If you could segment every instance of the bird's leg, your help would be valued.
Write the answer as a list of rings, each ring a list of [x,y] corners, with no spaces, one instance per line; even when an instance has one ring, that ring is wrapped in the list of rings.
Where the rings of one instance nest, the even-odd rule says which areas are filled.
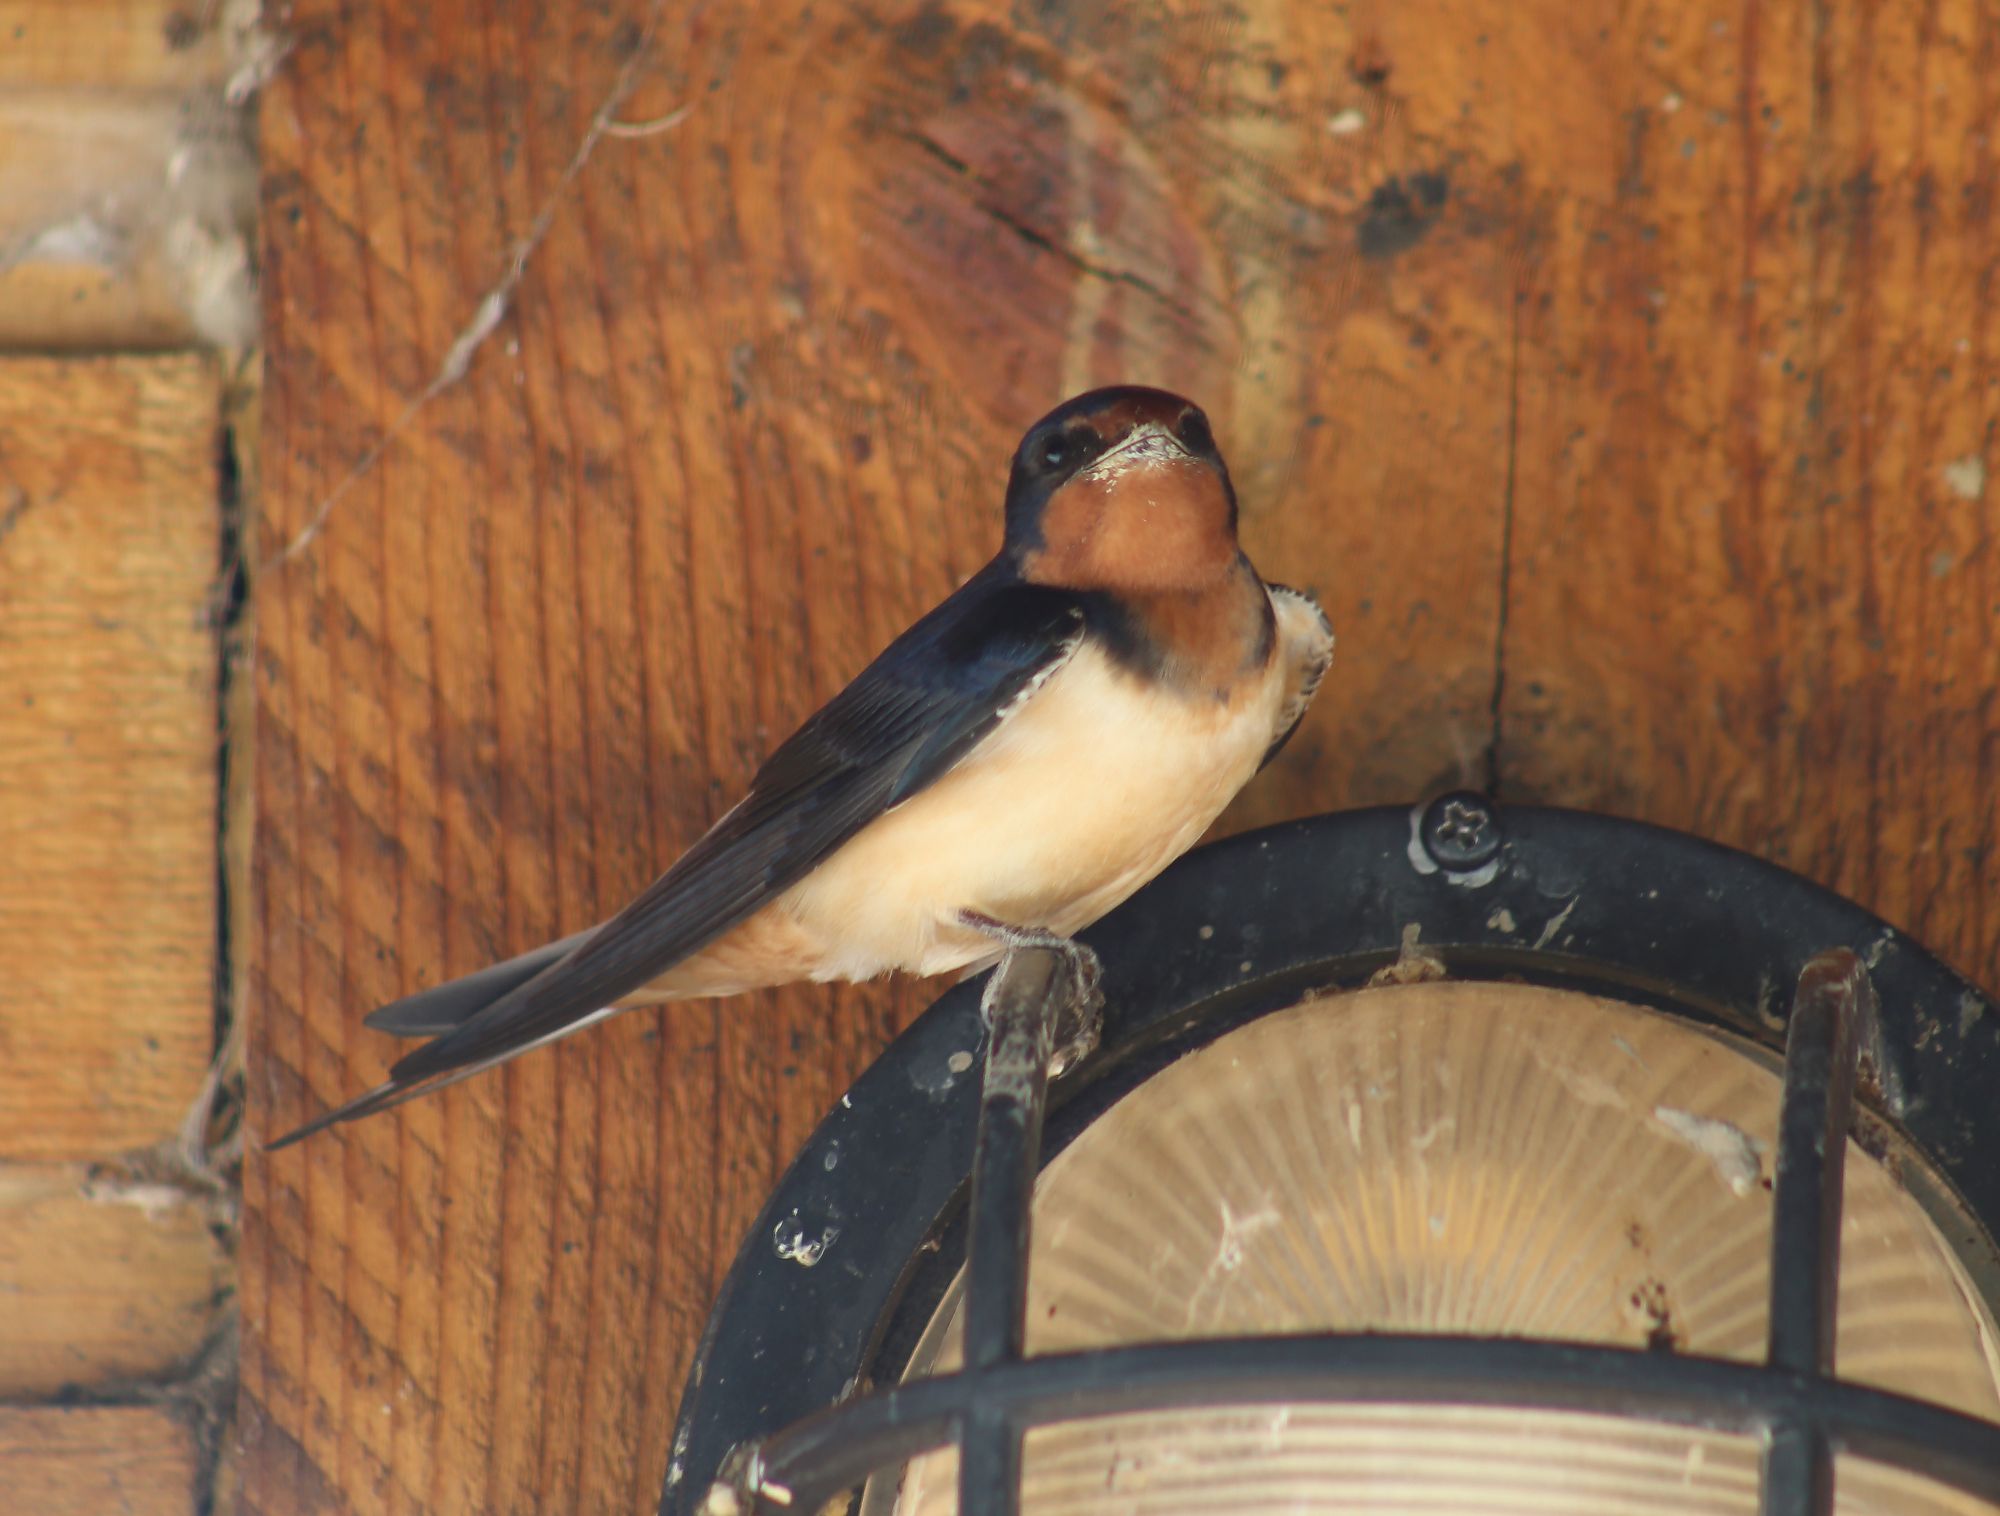
[[[1008,950],[1041,949],[1059,956],[1070,979],[1070,991],[1059,1010],[1054,1031],[1054,1048],[1049,1070],[1050,1078],[1062,1076],[1095,1050],[1101,1034],[1104,999],[1100,986],[1102,971],[1098,955],[1086,945],[1043,928],[1014,926],[972,910],[959,912],[961,923],[1000,942]]]

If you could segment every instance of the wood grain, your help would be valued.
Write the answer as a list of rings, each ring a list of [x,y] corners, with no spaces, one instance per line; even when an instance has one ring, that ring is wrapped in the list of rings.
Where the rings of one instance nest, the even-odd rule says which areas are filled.
[[[2000,983],[2000,912],[1988,886],[2000,823],[2000,638],[2000,486],[1986,482],[2000,439],[2000,337],[1991,300],[2000,268],[1992,205],[2000,179],[1984,130],[1999,105],[2000,13],[1974,0],[1811,9],[1753,7],[1700,28],[1681,8],[1641,9],[1621,29],[1620,45],[1646,64],[1654,87],[1601,117],[1598,194],[1557,227],[1523,303],[1522,409],[1500,765],[1509,791],[1659,818],[1785,863],[1866,903],[1990,987]]]
[[[186,349],[194,339],[175,279],[158,264],[119,268],[65,260],[29,262],[0,271],[0,351],[45,353],[162,352]]]
[[[154,1407],[0,1407],[0,1475],[13,1508],[43,1516],[186,1516],[195,1507],[197,1455],[191,1431],[168,1411]]]
[[[0,1398],[15,1401],[76,1389],[98,1389],[121,1381],[164,1380],[193,1358],[211,1334],[233,1279],[232,1261],[212,1211],[181,1188],[95,1178],[87,1165],[0,1165]]]
[[[0,1050],[0,1159],[81,1160],[157,1142],[175,1133],[212,1053],[216,922],[216,639],[206,616],[219,547],[217,449],[220,385],[214,364],[199,357],[0,361],[0,791]]]
[[[219,83],[226,69],[223,30],[208,23],[217,7],[208,0],[0,0],[0,87],[81,87],[93,90],[177,92]]]
[[[1312,719],[1231,824],[1486,780],[1520,796],[1615,805],[1784,857],[1910,919],[1990,985],[2000,965],[1973,863],[1941,859],[1992,826],[1991,511],[1957,493],[1994,425],[1997,368],[1988,338],[1952,326],[1988,289],[1993,159],[1968,126],[1989,96],[1995,21],[1965,0],[1828,15],[1709,0],[1685,8],[1425,0],[1423,4],[663,6],[624,118],[691,109],[670,131],[603,138],[567,189],[563,173],[654,12],[641,0],[582,7],[317,1],[295,8],[296,53],[264,113],[270,321],[263,550],[275,555],[333,501],[311,546],[258,583],[253,1124],[268,1135],[378,1078],[394,1047],[358,1025],[373,1004],[586,924],[621,902],[725,807],[772,743],[993,548],[1005,457],[1022,426],[1068,390],[1120,377],[1181,387],[1208,406],[1239,479],[1247,547],[1269,574],[1323,594],[1342,642]],[[640,1510],[656,1499],[686,1359],[735,1242],[795,1145],[929,986],[787,993],[626,1018],[434,1099],[248,1167],[242,1497],[249,1511]],[[1859,262],[1843,187],[1866,166],[1881,187],[1921,160],[1932,175],[1927,252],[1889,231],[1884,188]],[[544,211],[548,232],[464,377],[408,413]],[[1856,453],[1862,418],[1906,414],[1923,439]],[[1900,590],[1863,621],[1851,576],[1890,563]],[[1914,384],[1949,347],[1953,378]]]

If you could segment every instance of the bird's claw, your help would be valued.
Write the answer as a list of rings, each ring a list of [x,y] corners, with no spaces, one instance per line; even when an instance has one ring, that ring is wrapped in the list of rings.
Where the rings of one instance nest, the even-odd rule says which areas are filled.
[[[1059,1012],[1054,1030],[1054,1044],[1049,1069],[1050,1079],[1061,1078],[1096,1050],[1101,1037],[1105,1000],[1100,986],[1101,966],[1096,954],[1089,949],[1079,947],[1080,956],[1074,963],[1074,990]]]
[[[1077,1066],[1095,1050],[1101,1038],[1104,1003],[1101,960],[1093,948],[1041,928],[1016,928],[968,911],[961,919],[1005,943],[1009,950],[1043,949],[1060,957],[1069,982],[1055,1021],[1049,1078],[1059,1078]]]

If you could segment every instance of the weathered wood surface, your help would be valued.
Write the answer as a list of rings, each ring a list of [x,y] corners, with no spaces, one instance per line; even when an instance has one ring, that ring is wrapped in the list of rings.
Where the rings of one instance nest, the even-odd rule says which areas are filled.
[[[220,552],[219,477],[220,377],[210,359],[0,359],[0,859],[0,1160],[92,1160],[175,1136],[213,1051],[216,924],[216,634],[207,616]]]
[[[84,1165],[0,1164],[0,1400],[16,1401],[144,1381],[165,1381],[196,1357],[214,1330],[234,1276],[231,1251],[217,1234],[213,1210],[181,1187],[95,1175]],[[0,1463],[0,1483],[8,1480],[8,1469]]]
[[[0,1468],[4,1473],[10,1507],[42,1516],[187,1516],[197,1502],[197,1450],[191,1430],[169,1410],[157,1407],[40,1407],[0,1406]]]
[[[220,1210],[176,1183],[142,1178],[117,1159],[142,1148],[141,1169],[178,1135],[214,1052],[217,930],[217,639],[210,608],[221,546],[221,377],[212,359],[183,355],[154,358],[0,358],[0,1401],[0,1484],[7,1507],[52,1512],[190,1512],[202,1487],[196,1441],[178,1413],[159,1407],[30,1407],[37,1397],[132,1395],[173,1382],[202,1350],[227,1311],[235,1269]]]
[[[1119,377],[1179,386],[1209,406],[1240,480],[1248,548],[1269,573],[1322,593],[1343,639],[1334,672],[1301,738],[1237,810],[1239,824],[1495,777],[1507,796],[1613,806],[1777,856],[1887,912],[1989,986],[2000,983],[2000,918],[1983,885],[1996,822],[1994,426],[2000,403],[1993,216],[2000,18],[1975,0],[1812,8],[1743,3],[1090,5],[424,6],[314,0],[295,8],[296,53],[264,113],[270,342],[264,553],[325,516],[323,533],[259,584],[254,1124],[266,1135],[375,1079],[394,1049],[358,1022],[379,1001],[583,925],[616,905],[728,804],[768,746],[992,549],[1005,456],[1021,426],[1068,390]],[[686,1361],[722,1268],[790,1151],[926,988],[796,992],[625,1019],[401,1112],[250,1166],[246,1184],[243,1502],[254,1512],[644,1510],[656,1496]],[[465,378],[409,413],[543,211],[548,232]],[[691,108],[677,128],[602,138],[565,192],[563,172],[654,17],[624,120]]]
[[[12,91],[28,88],[105,90],[141,94],[179,94],[220,84],[228,67],[223,29],[214,25],[222,0],[0,0],[0,84]]]
[[[0,349],[49,351],[154,350],[250,340],[254,301],[247,219],[256,169],[226,89],[248,87],[264,37],[242,0],[0,0]]]

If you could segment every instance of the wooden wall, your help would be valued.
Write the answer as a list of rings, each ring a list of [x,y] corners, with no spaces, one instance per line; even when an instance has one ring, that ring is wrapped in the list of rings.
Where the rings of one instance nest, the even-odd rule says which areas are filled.
[[[116,1509],[187,1516],[210,1483],[196,1422],[207,1354],[226,1356],[233,1289],[232,1196],[183,1135],[216,1048],[218,814],[217,631],[207,615],[222,545],[217,473],[223,386],[214,360],[185,353],[171,357],[0,358],[0,1053],[0,1487],[24,1508],[76,1516]]]
[[[236,735],[220,722],[228,596],[217,595],[231,511],[229,430],[243,415],[238,364],[205,350],[190,292],[227,265],[236,284],[202,286],[242,318],[254,313],[239,214],[254,180],[236,111],[223,99],[233,57],[217,19],[172,0],[0,0],[0,1493],[0,1507],[60,1516],[180,1516],[228,1508],[229,1478],[215,1460],[234,1392],[234,1197],[228,1155],[211,1147],[209,1074],[231,1009],[222,946],[224,749]]]
[[[1882,911],[1989,988],[2000,987],[1995,781],[2000,776],[1998,467],[2000,13],[1982,0],[1350,0],[671,4],[299,0],[292,57],[265,107],[269,381],[258,603],[253,1124],[267,1135],[374,1081],[395,1049],[358,1023],[375,1003],[587,924],[621,902],[722,811],[773,742],[993,549],[1006,455],[1021,427],[1070,390],[1121,378],[1179,387],[1209,407],[1239,480],[1248,549],[1270,574],[1319,591],[1342,638],[1335,669],[1301,738],[1232,814],[1236,825],[1470,783],[1672,823],[1784,862]],[[244,1499],[256,1511],[641,1511],[656,1498],[688,1354],[740,1233],[800,1139],[927,988],[791,992],[622,1019],[451,1092],[248,1167],[245,1250]]]

